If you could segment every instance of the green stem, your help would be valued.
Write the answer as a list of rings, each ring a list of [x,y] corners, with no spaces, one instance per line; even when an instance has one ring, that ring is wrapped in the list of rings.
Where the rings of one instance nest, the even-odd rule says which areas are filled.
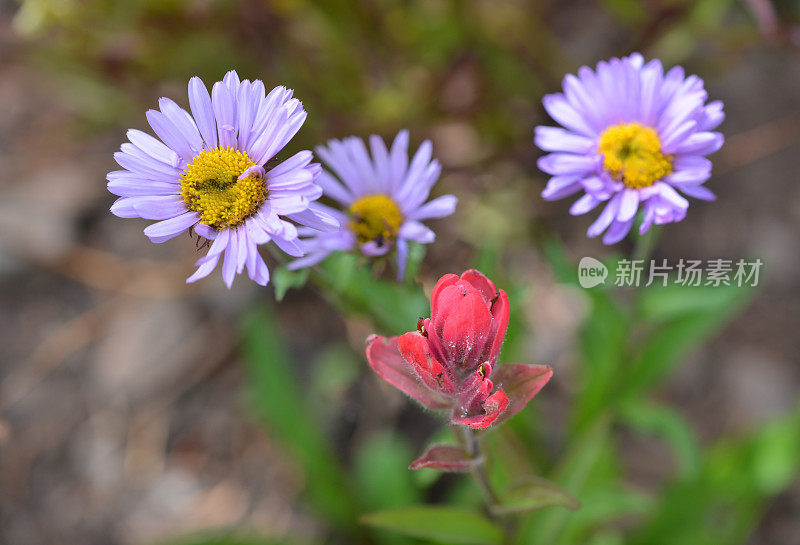
[[[499,498],[492,486],[486,470],[486,457],[483,451],[481,438],[475,430],[466,426],[454,425],[454,431],[462,446],[466,450],[470,457],[479,461],[477,465],[470,470],[470,474],[480,491],[486,505],[487,511],[492,518],[497,520],[497,518],[493,513],[491,507],[499,503]]]
[[[335,289],[332,280],[317,266],[310,268],[309,279],[319,295],[333,306],[337,308],[343,315],[349,315],[348,307],[360,314],[368,316],[376,326],[381,327],[383,326],[380,319],[375,314],[370,307],[365,305],[361,302],[349,297],[340,290]]]
[[[345,314],[343,306],[347,305],[370,317],[375,324],[381,325],[379,320],[370,309],[359,302],[347,297],[343,294],[333,288],[333,284],[330,278],[318,266],[309,267],[309,279],[313,287],[318,295]],[[269,253],[279,266],[285,266],[287,262],[284,254],[276,249],[273,245],[267,245]]]
[[[495,514],[492,507],[500,504],[500,499],[491,484],[486,468],[486,461],[487,457],[482,447],[483,443],[479,432],[467,427],[457,426],[460,430],[455,430],[463,446],[472,458],[480,460],[478,464],[469,472],[482,494],[486,506],[486,510],[491,519],[501,528],[503,535],[503,544],[509,544],[512,537],[516,532],[516,526],[515,521],[508,517],[502,517]]]
[[[638,260],[647,261],[651,258],[660,238],[662,231],[659,227],[654,225],[643,235],[635,234],[634,247],[631,260]]]
[[[466,427],[462,427],[462,434],[465,448],[472,458],[478,458],[480,461],[470,472],[481,492],[488,507],[498,504],[499,499],[492,487],[487,474],[485,463],[486,458],[482,451],[481,445],[481,441],[474,429]]]

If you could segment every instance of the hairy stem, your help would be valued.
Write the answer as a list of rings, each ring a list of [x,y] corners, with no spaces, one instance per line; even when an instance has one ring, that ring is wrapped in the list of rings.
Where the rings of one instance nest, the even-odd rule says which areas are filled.
[[[466,427],[461,427],[461,434],[463,442],[465,448],[472,458],[480,459],[480,463],[473,468],[470,472],[481,492],[488,507],[497,504],[499,500],[491,485],[486,471],[485,456],[482,451],[481,445],[481,441],[474,429]]]
[[[458,426],[461,433],[456,433],[461,439],[462,445],[472,457],[480,461],[470,472],[483,497],[489,517],[501,528],[503,535],[503,543],[508,544],[515,532],[515,525],[514,521],[506,517],[499,516],[494,513],[492,507],[500,504],[500,499],[493,489],[486,470],[486,456],[482,448],[482,441],[479,433],[472,429],[467,427]]]

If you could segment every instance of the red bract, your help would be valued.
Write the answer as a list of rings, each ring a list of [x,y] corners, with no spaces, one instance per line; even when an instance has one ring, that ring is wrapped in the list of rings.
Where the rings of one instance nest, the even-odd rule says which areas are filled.
[[[479,429],[501,422],[519,412],[550,379],[553,370],[548,366],[512,364],[497,365],[497,359],[509,322],[509,304],[507,294],[497,288],[486,276],[475,270],[468,270],[459,277],[453,274],[442,276],[431,293],[431,318],[420,319],[416,330],[391,339],[375,335],[367,339],[366,355],[372,369],[384,379],[424,405],[433,409],[450,411],[451,422]]]

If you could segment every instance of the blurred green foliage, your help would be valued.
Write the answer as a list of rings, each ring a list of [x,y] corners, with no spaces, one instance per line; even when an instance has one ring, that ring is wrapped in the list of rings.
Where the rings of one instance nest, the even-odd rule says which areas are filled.
[[[575,543],[668,544],[681,542],[735,545],[746,539],[757,525],[769,499],[792,484],[800,471],[800,408],[748,434],[725,438],[705,448],[698,443],[693,429],[679,411],[651,398],[651,393],[671,375],[686,355],[719,330],[752,296],[752,288],[726,288],[711,290],[675,286],[642,288],[622,295],[616,288],[583,290],[591,306],[582,329],[580,359],[567,435],[556,456],[541,453],[541,437],[527,432],[538,427],[535,403],[502,428],[487,436],[491,480],[506,506],[494,510],[495,519],[486,518],[475,505],[480,496],[471,481],[465,480],[443,499],[450,505],[422,505],[439,479],[410,473],[405,467],[414,456],[401,436],[382,432],[359,445],[351,467],[353,480],[340,490],[339,502],[352,501],[346,512],[369,513],[336,531],[347,538],[390,545],[415,537],[423,542],[494,544],[512,536],[511,543],[566,545]],[[291,384],[290,363],[275,358],[284,353],[272,316],[261,311],[248,323],[247,335],[255,398],[278,397],[267,402],[268,426],[301,455],[311,477],[322,465],[337,469],[324,476],[325,483],[310,479],[307,497],[323,507],[320,513],[327,518],[335,514],[325,510],[326,488],[345,486],[338,462],[327,458],[331,445],[325,447],[324,407],[318,407],[318,416],[308,415],[308,394]],[[659,438],[675,463],[671,477],[655,495],[628,487],[618,441],[622,430]],[[577,266],[558,242],[548,241],[542,248],[555,274],[565,283],[575,284]],[[385,319],[378,309],[397,305],[396,293],[388,288],[392,281],[371,279],[372,284],[386,284],[387,290],[369,288],[375,324]],[[338,360],[342,369],[352,369],[351,356],[343,346],[321,360],[320,371]],[[564,489],[582,503],[578,512],[548,506],[576,506]],[[491,251],[479,261],[491,268]],[[358,535],[364,524],[376,530]],[[276,389],[292,392],[292,396],[275,395]],[[261,390],[259,376],[270,382]],[[296,427],[314,427],[297,434]],[[518,525],[507,522],[522,515]],[[506,284],[512,294],[520,288]],[[526,336],[525,326],[515,335]],[[538,476],[545,475],[556,487]]]
[[[405,535],[427,539],[431,541],[456,545],[501,545],[503,537],[499,529],[486,518],[470,510],[440,506],[423,506],[381,511],[363,516],[362,521],[366,524],[396,531]]]
[[[204,534],[187,537],[183,539],[170,541],[171,545],[289,545],[284,542],[271,540],[252,536],[243,536],[225,532],[214,534]]]
[[[310,112],[306,128],[298,135],[302,146],[314,145],[327,138],[373,131],[390,135],[402,127],[427,128],[441,121],[468,120],[488,157],[529,148],[532,120],[539,116],[539,96],[553,89],[565,73],[578,67],[570,42],[578,33],[563,33],[569,7],[559,1],[487,0],[23,0],[14,22],[16,29],[31,40],[33,55],[60,80],[57,89],[88,121],[116,128],[121,122],[142,121],[141,105],[153,106],[158,93],[168,93],[180,103],[185,103],[185,84],[191,74],[213,82],[233,67],[249,78],[261,77],[269,85],[285,84],[294,89]],[[591,53],[599,56],[626,53],[637,48],[671,63],[684,61],[700,48],[717,52],[694,61],[708,64],[755,42],[758,36],[749,14],[735,0],[651,0],[644,2],[602,0],[593,15],[578,8],[576,25],[596,26],[615,38]]]
[[[276,322],[270,314],[262,312],[248,316],[245,323],[245,348],[251,378],[250,383],[254,411],[285,444],[307,473],[309,481],[309,495],[313,504],[323,513],[329,522],[348,528],[352,525],[357,514],[355,493],[349,478],[343,471],[341,465],[334,455],[316,415],[312,411],[305,394],[298,385],[296,377],[292,375],[290,360],[281,340]]]

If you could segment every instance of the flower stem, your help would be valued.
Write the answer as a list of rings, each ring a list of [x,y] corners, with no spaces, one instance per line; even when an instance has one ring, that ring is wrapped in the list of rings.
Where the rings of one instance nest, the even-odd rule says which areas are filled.
[[[508,518],[499,516],[493,512],[493,507],[500,504],[500,499],[493,489],[486,470],[486,456],[482,448],[482,440],[478,432],[468,427],[457,426],[462,433],[458,434],[461,439],[462,445],[472,457],[480,461],[470,472],[483,497],[488,515],[500,528],[503,534],[503,544],[508,544],[515,532],[515,522]]]
[[[480,438],[472,428],[464,427],[459,426],[462,432],[461,434],[465,448],[472,458],[478,458],[480,461],[470,472],[477,485],[481,492],[488,507],[490,507],[499,503],[499,499],[492,487],[486,471],[485,456],[482,451]]]
[[[653,225],[648,232],[643,235],[635,235],[634,246],[631,259],[636,260],[649,261],[651,258],[660,238],[662,230],[658,227],[658,226]]]

